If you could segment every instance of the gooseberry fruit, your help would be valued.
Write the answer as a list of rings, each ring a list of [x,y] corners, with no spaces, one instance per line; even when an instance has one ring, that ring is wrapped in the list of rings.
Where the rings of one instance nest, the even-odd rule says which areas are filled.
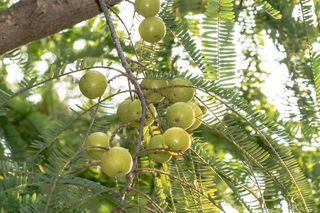
[[[164,96],[162,95],[164,92],[164,88],[168,86],[168,82],[166,80],[158,79],[143,79],[141,83],[141,87],[143,90],[146,97],[146,99],[148,102],[155,103],[161,102],[164,98]]]
[[[169,107],[167,110],[166,115],[168,121],[171,127],[179,127],[185,129],[191,127],[195,120],[195,113],[193,109],[189,103],[179,102],[177,102]]]
[[[166,91],[166,96],[170,101],[174,103],[177,102],[187,102],[193,99],[195,92],[195,88],[192,88],[193,84],[189,80],[181,78],[176,78],[169,82],[169,87]]]
[[[197,103],[190,103],[191,106],[195,114],[195,118],[194,122],[191,127],[190,126],[188,130],[192,131],[193,130],[197,129],[201,124],[201,118],[203,114],[203,113],[201,109]]]
[[[109,148],[109,141],[110,137],[106,134],[101,132],[96,132],[91,134],[90,134],[85,141],[87,154],[89,155],[89,157],[95,160],[100,160],[101,157],[104,152],[106,152],[105,148]]]
[[[80,90],[83,95],[90,99],[95,99],[103,95],[107,86],[107,81],[104,75],[101,73],[97,71],[89,71],[81,77],[79,84]]]
[[[177,127],[173,127],[165,131],[164,135],[163,133],[165,144],[167,145],[170,150],[178,152],[184,152],[190,148],[191,144],[191,137],[184,129]]]
[[[135,9],[137,13],[145,17],[150,17],[154,16],[159,12],[160,8],[160,0],[136,0],[135,3]]]
[[[166,27],[164,22],[163,22],[161,18],[157,17],[147,17],[149,18],[145,18],[141,23],[139,27],[139,31],[141,38],[147,42],[152,43],[154,43],[160,41],[165,35],[166,31]]]
[[[142,109],[140,100],[136,99],[135,99],[132,101],[129,99],[123,102],[118,106],[117,113],[118,118],[121,123],[127,123],[135,121],[141,118],[142,113]]]
[[[119,105],[117,109],[117,114],[118,120],[122,123],[128,123],[129,121],[127,114],[128,107],[131,102],[131,100],[126,100],[119,104]]]
[[[132,157],[128,150],[124,148],[120,147],[113,147],[108,151],[104,153],[103,154],[101,158],[101,167],[103,172],[107,175],[111,177],[116,177],[123,176],[129,173],[132,167],[133,162]]]
[[[150,126],[154,122],[154,118],[158,116],[156,109],[153,104],[149,104],[147,108],[147,113],[146,117],[145,126]],[[136,121],[129,125],[129,127],[138,127],[140,126],[140,122],[138,121]]]
[[[156,151],[149,154],[150,159],[154,161],[159,163],[163,163],[169,161],[171,158],[171,156],[169,152],[165,151]],[[165,148],[165,144],[163,135],[157,135],[153,137],[152,137],[150,141],[147,146],[148,149]]]

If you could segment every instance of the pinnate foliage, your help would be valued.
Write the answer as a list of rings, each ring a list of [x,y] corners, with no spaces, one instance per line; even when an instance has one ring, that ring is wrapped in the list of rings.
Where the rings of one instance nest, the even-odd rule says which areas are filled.
[[[113,48],[105,23],[102,19],[90,20],[82,29],[85,39],[93,42],[82,51],[74,53],[67,44],[67,39],[75,41],[82,31],[77,28],[47,38],[57,44],[51,51],[59,57],[42,76],[34,70],[32,63],[40,55],[35,54],[33,60],[24,58],[22,49],[16,50],[2,57],[15,61],[23,70],[24,78],[15,89],[9,89],[0,76],[0,141],[11,154],[0,154],[0,209],[11,213],[18,210],[25,212],[75,212],[97,211],[98,206],[135,213],[138,209],[148,212],[214,212],[225,211],[224,203],[228,203],[240,212],[265,212],[277,210],[284,201],[293,212],[316,212],[320,205],[314,191],[319,189],[320,179],[313,178],[311,185],[308,179],[313,174],[309,167],[316,168],[320,162],[305,166],[298,155],[305,140],[316,140],[316,127],[307,127],[304,120],[297,123],[282,120],[270,111],[258,110],[251,101],[256,99],[255,94],[246,93],[245,86],[236,87],[237,78],[240,74],[237,65],[237,43],[235,33],[239,15],[249,11],[245,6],[229,0],[190,1],[190,7],[183,7],[185,1],[165,1],[159,15],[165,21],[168,33],[162,42],[150,45],[139,41],[133,47],[125,35],[122,44],[127,55],[140,62],[131,64],[136,76],[169,80],[180,77],[190,80],[197,91],[195,98],[205,111],[201,127],[192,133],[192,147],[183,155],[174,156],[168,163],[160,164],[150,161],[147,154],[142,152],[138,159],[133,187],[124,201],[122,197],[126,182],[125,177],[109,178],[102,173],[95,162],[90,162],[85,154],[84,141],[92,131],[109,131],[117,135],[128,149],[134,149],[132,141],[137,138],[137,133],[130,128],[118,126],[114,110],[114,98],[121,94],[129,95],[126,89],[112,90],[98,101],[88,101],[69,109],[53,94],[53,85],[61,81],[76,81],[67,78],[95,66],[110,76],[119,61],[116,55],[107,52]],[[291,61],[286,62],[297,82],[302,79],[309,82],[316,97],[305,97],[293,86],[297,99],[309,101],[298,103],[298,107],[315,108],[304,115],[316,122],[319,117],[320,71],[320,56],[313,48],[318,30],[311,1],[305,0],[300,2],[302,10],[302,24],[307,45],[306,58],[296,59],[303,69],[290,69]],[[284,52],[295,57],[294,52],[286,50],[285,38],[275,36],[274,31],[279,31],[279,23],[284,17],[286,11],[276,9],[279,5],[290,7],[285,3],[262,0],[255,3],[253,8],[263,7],[263,14],[257,12],[254,29],[257,33],[253,37],[261,36],[260,26],[264,24],[269,37],[280,46],[283,42]],[[52,94],[47,97],[44,111],[39,103],[37,108],[24,99],[38,89],[43,95],[47,86]],[[154,125],[144,129],[143,149],[152,135],[162,132],[159,126]],[[181,72],[179,61],[188,62],[192,68],[201,74],[195,74],[191,71]],[[158,110],[161,124],[167,125],[162,118],[167,107],[160,104]],[[301,129],[306,128],[303,140],[293,133],[298,125]],[[26,46],[31,53],[33,46],[46,49],[40,41]],[[174,48],[181,48],[185,56],[174,56]],[[249,56],[253,63],[261,63],[260,59]],[[71,62],[76,66],[72,71],[66,68]],[[110,84],[120,78],[115,74]],[[21,131],[25,124],[29,133]],[[122,23],[114,17],[118,27]],[[40,120],[42,125],[32,126]],[[249,38],[251,33],[240,35]],[[265,97],[260,96],[260,102],[265,101]],[[262,72],[258,66],[255,72]],[[90,33],[91,28],[98,34]],[[30,140],[23,139],[30,135]],[[198,20],[192,18],[199,15]],[[198,32],[193,29],[198,26]]]

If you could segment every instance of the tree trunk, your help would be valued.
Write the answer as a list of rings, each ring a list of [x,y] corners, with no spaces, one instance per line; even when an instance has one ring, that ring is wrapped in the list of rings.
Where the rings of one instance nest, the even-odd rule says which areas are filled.
[[[6,10],[0,12],[0,55],[15,48],[28,43],[29,42],[40,39],[70,27],[84,20],[94,17],[100,13],[100,9],[97,1],[93,0],[21,0]],[[108,0],[110,6],[117,4],[123,0]]]

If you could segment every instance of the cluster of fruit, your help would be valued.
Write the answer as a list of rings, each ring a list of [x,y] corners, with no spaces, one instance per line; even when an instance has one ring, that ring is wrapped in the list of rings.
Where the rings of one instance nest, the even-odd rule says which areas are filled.
[[[200,126],[201,122],[202,111],[198,104],[194,101],[195,89],[190,81],[182,78],[176,78],[169,81],[161,79],[143,79],[141,83],[141,87],[145,95],[147,102],[150,103],[158,104],[166,99],[173,104],[166,109],[166,119],[170,127],[163,134],[159,135],[153,136],[147,145],[147,149],[158,149],[167,148],[171,151],[158,151],[150,153],[150,157],[153,161],[161,163],[167,162],[171,158],[171,154],[182,153],[189,149],[191,144],[191,137],[187,131],[191,131],[196,129]],[[147,113],[157,116],[156,108],[153,105],[149,105],[148,110],[153,109]],[[154,121],[150,122],[150,118],[148,117],[150,124]]]
[[[104,173],[111,177],[122,176],[126,175],[131,169],[132,165],[132,158],[130,153],[127,149],[110,144],[110,136],[102,132],[94,132],[88,136],[85,143],[86,147],[86,151],[91,159],[100,161],[100,165]],[[86,97],[90,99],[95,99],[102,96],[106,89],[108,83],[104,75],[97,71],[87,71],[86,74],[81,77],[79,84],[80,90],[82,94]]]
[[[141,23],[139,27],[139,31],[140,35],[144,41],[146,41],[150,43],[155,43],[159,41],[165,36],[166,32],[166,28],[165,24],[161,18],[155,16],[159,13],[160,7],[160,0],[136,0],[135,3],[135,11],[139,14],[145,18]]]
[[[144,93],[148,105],[145,126],[151,126],[155,121],[160,125],[156,107],[165,99],[171,104],[166,111],[166,118],[167,122],[170,127],[162,134],[153,136],[145,147],[150,150],[149,158],[155,162],[162,163],[167,162],[173,154],[181,154],[190,148],[191,142],[191,137],[188,132],[194,130],[200,126],[201,122],[202,111],[198,104],[194,101],[195,89],[190,81],[182,78],[176,78],[169,81],[162,79],[152,79],[146,78],[141,81],[140,85]],[[102,171],[109,176],[113,177],[126,175],[131,169],[132,165],[132,157],[129,151],[124,148],[110,144],[110,136],[101,132],[95,132],[88,136],[86,143],[86,149],[89,157],[95,160],[100,160]],[[80,80],[79,86],[83,95],[90,99],[95,99],[103,95],[107,86],[107,81],[104,75],[97,71],[88,71]],[[139,99],[134,98],[133,100],[127,99],[120,104],[117,109],[117,115],[119,122],[132,128],[138,127],[142,114],[142,105]]]
[[[127,174],[131,170],[132,164],[132,156],[128,150],[119,146],[113,146],[110,144],[110,136],[102,132],[94,132],[87,137],[86,142],[86,149],[87,153],[91,159],[95,160],[100,161],[100,165],[103,172],[107,175],[111,177],[123,176]]]
[[[145,123],[146,127],[150,126],[155,122],[161,126],[156,107],[162,105],[166,106],[166,118],[169,128],[161,134],[152,137],[145,147],[149,152],[150,159],[161,164],[171,159],[172,155],[181,154],[190,148],[191,144],[191,138],[189,132],[199,127],[201,123],[202,112],[198,104],[194,101],[195,89],[190,81],[182,78],[176,78],[169,81],[162,79],[152,79],[146,78],[141,81],[140,85],[146,99],[147,105],[147,113]],[[100,161],[102,171],[107,175],[112,177],[123,176],[129,173],[133,164],[132,156],[128,150],[112,143],[111,136],[101,132],[95,132],[88,136],[85,143],[87,152],[90,158],[94,160]],[[166,30],[164,22],[159,18],[154,16],[160,11],[160,0],[136,0],[135,5],[135,10],[145,18],[139,27],[139,31],[142,38],[146,41],[152,43],[160,41],[164,37]],[[84,96],[90,99],[95,99],[101,97],[104,93],[108,83],[104,75],[97,71],[87,71],[85,75],[81,78],[79,84],[80,90]],[[117,108],[117,116],[120,123],[131,128],[135,128],[140,126],[142,114],[142,104],[140,100],[136,98],[131,98],[123,101]],[[165,99],[170,106],[166,103],[162,104]]]

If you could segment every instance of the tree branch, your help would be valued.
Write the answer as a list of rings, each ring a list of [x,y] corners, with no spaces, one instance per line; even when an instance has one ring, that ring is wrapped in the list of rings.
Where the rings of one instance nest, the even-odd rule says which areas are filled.
[[[123,66],[129,77],[128,78],[134,86],[137,93],[139,99],[140,99],[142,107],[142,115],[140,120],[139,133],[137,140],[135,142],[135,152],[133,156],[133,165],[131,170],[127,176],[127,183],[125,189],[124,194],[122,199],[125,199],[127,193],[130,189],[133,182],[134,175],[134,171],[137,165],[137,162],[138,154],[141,148],[141,144],[143,139],[143,128],[145,124],[146,117],[147,105],[144,95],[139,84],[135,78],[130,67],[128,62],[125,56],[118,37],[113,24],[108,7],[105,1],[103,0],[99,0],[99,3],[104,14],[111,33],[111,36],[119,57]]]
[[[15,48],[28,43],[32,41],[40,39],[70,27],[80,22],[96,16],[100,13],[100,9],[96,0],[20,0],[20,1],[0,13],[0,55]],[[121,2],[123,0],[110,0],[108,5],[112,6]]]

